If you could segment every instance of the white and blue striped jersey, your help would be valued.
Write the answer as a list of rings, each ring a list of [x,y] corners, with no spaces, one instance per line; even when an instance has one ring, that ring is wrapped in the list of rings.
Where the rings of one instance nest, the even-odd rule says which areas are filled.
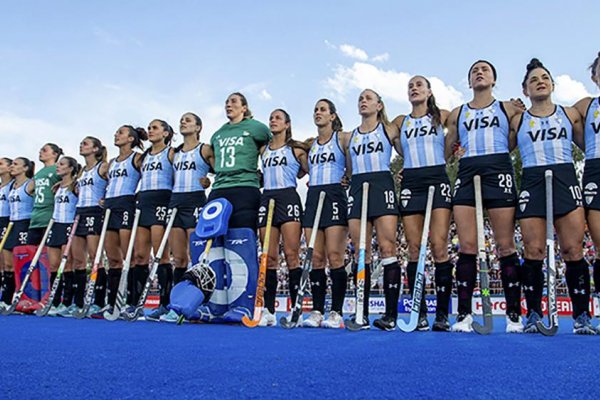
[[[312,186],[333,184],[340,183],[345,171],[345,154],[339,145],[338,132],[334,132],[329,141],[323,144],[319,144],[317,139],[314,140],[308,155],[309,167],[309,185]]]
[[[404,119],[400,131],[400,141],[403,155],[404,163],[403,167],[406,169],[435,166],[445,164],[444,151],[445,140],[444,133],[444,129],[441,123],[436,126],[432,126],[432,119],[430,115],[417,118],[407,115]]]
[[[108,185],[106,189],[106,198],[113,198],[123,196],[134,195],[136,191],[141,175],[140,170],[134,165],[135,155],[138,154],[134,152],[124,160],[120,161],[116,158],[111,161],[108,172]]]
[[[140,191],[169,190],[173,190],[173,167],[171,162],[168,157],[170,147],[168,146],[157,154],[146,153],[142,165],[141,172]]]
[[[522,120],[517,133],[517,140],[522,160],[522,164],[523,168],[551,165],[565,163],[572,163],[572,125],[562,106],[556,106],[555,112],[546,117],[540,117],[534,116],[527,111],[523,115]]]
[[[26,190],[27,187],[31,179],[30,179],[17,188],[11,183],[12,188],[9,193],[10,213],[10,221],[17,221],[30,219],[32,214],[34,199]]]
[[[203,144],[200,144],[193,149],[186,152],[182,149],[175,152],[173,162],[174,174],[173,193],[187,193],[191,192],[204,191],[204,189],[200,183],[200,178],[206,177],[211,167],[202,156],[201,152]]]
[[[78,192],[78,199],[77,208],[91,207],[98,206],[101,199],[104,198],[107,185],[107,180],[106,180],[100,176],[99,172],[102,162],[98,162],[94,167],[89,170],[84,170],[77,182]]]
[[[600,158],[600,97],[592,100],[587,110],[584,129],[585,135],[585,159],[591,159]]]
[[[263,173],[264,189],[269,190],[289,188],[295,188],[297,185],[297,176],[300,170],[301,165],[294,153],[293,148],[287,145],[274,150],[268,145],[265,149],[261,157],[262,169]]]
[[[465,104],[461,107],[457,123],[460,144],[466,151],[464,157],[480,156],[503,153],[509,153],[508,140],[510,128],[508,117],[500,101],[495,100],[488,106],[481,109],[474,109]]]
[[[385,171],[389,171],[392,149],[392,145],[385,131],[383,124],[379,123],[375,129],[371,132],[361,133],[357,127],[351,134],[350,143],[350,154],[352,165],[352,175]]]
[[[54,204],[53,219],[58,223],[71,223],[74,221],[75,217],[78,199],[76,195],[67,187],[59,187],[55,195],[54,200]]]
[[[0,188],[0,217],[10,217],[10,210],[9,195],[11,187],[15,181],[11,180],[10,179],[9,183]]]

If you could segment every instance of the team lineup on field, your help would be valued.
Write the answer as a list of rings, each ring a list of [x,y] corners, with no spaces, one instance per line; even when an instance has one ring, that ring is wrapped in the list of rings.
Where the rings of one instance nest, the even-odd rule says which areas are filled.
[[[270,113],[268,126],[254,119],[245,96],[237,92],[228,96],[224,106],[228,121],[217,132],[204,134],[201,117],[188,111],[180,119],[181,146],[170,146],[175,132],[167,122],[154,118],[145,129],[126,124],[118,128],[113,138],[118,154],[109,160],[107,147],[97,138],[86,135],[79,147],[79,158],[63,155],[59,146],[49,142],[39,151],[40,171],[28,157],[0,158],[1,299],[0,313],[132,321],[228,323],[266,327],[272,326],[363,330],[375,327],[384,330],[491,333],[498,303],[493,295],[501,295],[507,333],[557,334],[559,316],[568,304],[575,334],[598,335],[600,331],[592,322],[592,295],[600,291],[600,261],[594,257],[600,241],[600,138],[600,99],[584,98],[571,107],[553,104],[554,81],[549,69],[536,59],[530,60],[521,86],[531,105],[528,109],[520,100],[500,101],[491,94],[498,78],[494,65],[481,59],[469,66],[468,78],[474,99],[451,111],[438,109],[429,81],[419,74],[410,79],[407,90],[412,112],[389,121],[382,97],[372,89],[364,89],[357,100],[361,126],[346,132],[332,100],[318,99],[312,114],[317,136],[302,142],[293,139],[291,116],[281,108]],[[592,81],[600,87],[599,53],[590,67]],[[298,194],[298,181],[307,175],[309,188],[304,202]],[[575,166],[574,151],[585,154],[585,167]],[[435,304],[433,324],[427,319],[428,300]],[[402,160],[399,172],[391,168],[394,156]],[[458,166],[454,175],[447,174],[448,162]],[[372,305],[373,295],[383,295],[380,305]],[[149,297],[158,304],[147,311]],[[382,312],[372,323],[369,313]],[[278,321],[276,312],[287,312]]]

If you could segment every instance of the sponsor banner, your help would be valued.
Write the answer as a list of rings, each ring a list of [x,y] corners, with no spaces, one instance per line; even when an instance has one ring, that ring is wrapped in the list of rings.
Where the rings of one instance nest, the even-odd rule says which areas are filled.
[[[161,298],[157,295],[148,295],[146,299],[146,301],[144,307],[148,309],[153,309],[159,307],[160,299]]]
[[[371,296],[369,300],[369,313],[377,314],[385,312],[385,298],[382,296]],[[289,312],[291,309],[291,303],[289,297],[279,296],[276,299],[276,312]],[[399,313],[410,313],[410,308],[413,301],[408,297],[403,297],[399,300],[398,307]],[[343,312],[350,314],[355,312],[355,297],[346,297],[344,301]],[[429,314],[435,314],[436,306],[436,296],[426,296],[426,302]],[[303,300],[303,311],[308,312],[312,310],[312,297],[305,297]],[[330,309],[331,303],[331,298],[328,296],[325,303],[325,310]],[[452,304],[450,307],[450,312],[452,312]]]
[[[557,297],[557,304],[558,314],[562,316],[570,316],[572,313],[572,303],[570,297]],[[505,315],[506,311],[506,302],[504,297],[491,297],[492,311],[492,315]],[[482,300],[479,296],[472,299],[472,306],[473,314],[478,315],[482,315]],[[595,298],[593,303],[591,299],[590,310],[591,308],[592,315],[598,315],[599,311],[597,301],[599,300]],[[527,310],[526,305],[526,301],[522,297],[521,302],[522,315],[526,315]],[[542,301],[542,309],[545,315],[547,315],[547,299],[545,296]],[[457,297],[452,297],[452,309],[457,311],[458,301]]]

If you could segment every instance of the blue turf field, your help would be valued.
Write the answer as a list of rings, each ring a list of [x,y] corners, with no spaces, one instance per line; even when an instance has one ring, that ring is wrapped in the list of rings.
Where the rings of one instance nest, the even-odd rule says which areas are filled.
[[[495,318],[495,333],[486,337],[475,334],[382,332],[377,330],[358,332],[299,329],[288,331],[278,328],[257,328],[253,330],[238,326],[188,324],[181,326],[160,323],[62,319],[27,316],[0,317],[0,399],[82,399],[239,398],[414,398],[504,398],[508,399],[597,398],[599,390],[598,354],[600,337],[582,337],[571,334],[572,320],[561,317],[559,334],[555,337],[504,334],[504,318]]]

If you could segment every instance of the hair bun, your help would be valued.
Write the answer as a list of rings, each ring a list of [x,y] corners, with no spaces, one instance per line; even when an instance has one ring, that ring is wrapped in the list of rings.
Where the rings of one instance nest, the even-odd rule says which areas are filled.
[[[536,68],[542,68],[544,67],[542,62],[538,59],[536,58],[532,58],[526,67],[527,71],[530,71]]]

